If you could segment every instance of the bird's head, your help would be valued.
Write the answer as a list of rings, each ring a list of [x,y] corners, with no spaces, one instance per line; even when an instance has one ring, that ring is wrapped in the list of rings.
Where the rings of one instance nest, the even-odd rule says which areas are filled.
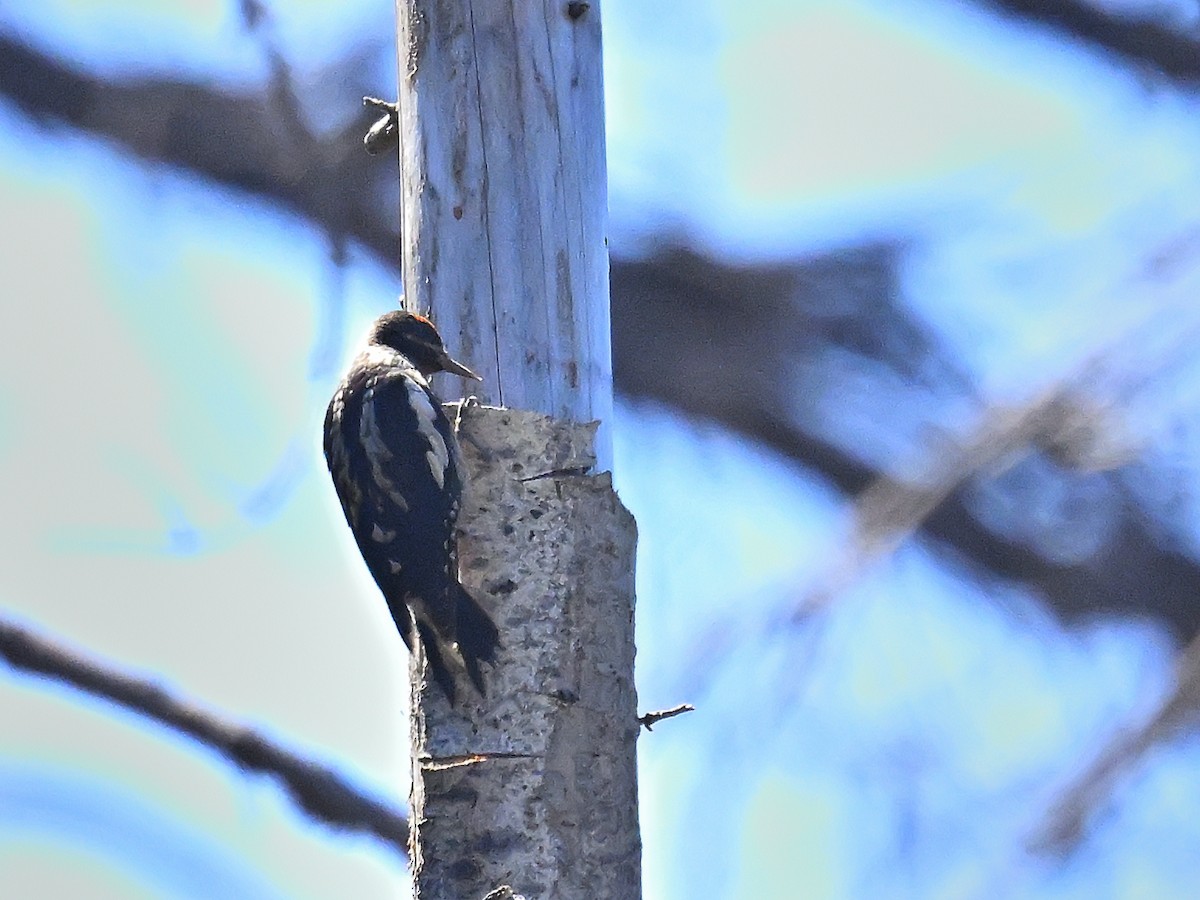
[[[402,310],[394,310],[376,319],[368,342],[389,347],[399,352],[411,361],[425,377],[441,371],[472,379],[482,381],[481,377],[462,364],[450,357],[436,328],[427,318]]]

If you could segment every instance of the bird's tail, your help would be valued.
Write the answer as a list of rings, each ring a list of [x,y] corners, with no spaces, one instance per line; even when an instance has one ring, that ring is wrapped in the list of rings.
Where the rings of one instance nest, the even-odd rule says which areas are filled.
[[[438,628],[431,622],[421,617],[416,617],[416,625],[433,679],[440,686],[453,706],[456,700],[457,688],[456,673],[465,672],[482,698],[487,694],[480,663],[493,664],[500,644],[498,628],[488,614],[477,601],[461,584],[456,583],[450,588],[454,593],[454,606],[456,617],[452,635],[445,633],[451,629]]]

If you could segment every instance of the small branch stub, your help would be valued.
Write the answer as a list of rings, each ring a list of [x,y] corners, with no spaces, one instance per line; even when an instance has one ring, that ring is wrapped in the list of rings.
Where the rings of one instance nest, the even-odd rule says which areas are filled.
[[[654,725],[663,720],[675,717],[695,710],[695,707],[689,704],[681,704],[668,709],[647,713],[638,717],[638,721],[648,732],[652,731]]]

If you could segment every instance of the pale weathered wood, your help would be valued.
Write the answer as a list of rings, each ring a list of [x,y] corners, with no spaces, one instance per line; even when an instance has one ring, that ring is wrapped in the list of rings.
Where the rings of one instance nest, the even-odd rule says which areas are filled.
[[[425,682],[422,659],[413,658],[413,730],[412,867],[419,900],[472,900],[505,883],[531,900],[636,900],[640,895],[640,843],[637,812],[636,744],[639,727],[633,678],[634,644],[633,611],[635,523],[613,492],[609,473],[593,474],[592,428],[517,410],[470,407],[463,412],[460,440],[471,482],[461,515],[460,559],[464,583],[495,616],[504,643],[496,667],[487,669],[489,695],[485,701],[468,691],[452,711],[440,689]]]
[[[599,3],[552,0],[398,0],[402,263],[406,307],[432,315],[455,355],[484,377],[483,384],[458,385],[486,402],[512,409],[473,408],[465,415],[462,438],[471,482],[459,523],[464,532],[460,555],[463,581],[494,614],[503,642],[497,665],[486,669],[487,701],[460,689],[460,707],[451,710],[439,690],[426,688],[420,656],[414,659],[412,853],[415,888],[420,900],[476,900],[505,883],[531,900],[636,900],[641,894],[635,762],[638,726],[633,678],[633,522],[611,491],[610,468],[612,394]]]
[[[578,422],[601,421],[596,450],[602,467],[610,466],[612,393],[607,244],[607,207],[601,50],[600,4],[544,0],[398,0],[402,261],[406,307],[431,314],[455,349],[486,381],[464,386],[485,402],[536,411]]]

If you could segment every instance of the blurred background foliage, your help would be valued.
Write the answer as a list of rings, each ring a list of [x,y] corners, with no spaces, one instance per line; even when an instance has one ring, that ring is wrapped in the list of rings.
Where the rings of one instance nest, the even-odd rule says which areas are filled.
[[[1200,873],[1196,709],[1200,701],[1200,428],[1200,303],[1200,6],[1183,0],[704,0],[603,2],[609,152],[617,487],[639,520],[639,688],[644,710],[692,701],[699,710],[642,736],[641,788],[647,898],[919,897],[1189,897]],[[403,651],[343,526],[318,455],[322,408],[360,333],[399,293],[396,171],[362,152],[363,96],[395,93],[394,10],[386,0],[44,2],[0,5],[0,264],[6,316],[0,339],[0,605],[5,623],[56,638],[323,763],[371,795],[402,805],[407,777]],[[17,666],[0,669],[0,897],[394,897],[404,890],[404,859],[377,839],[316,825],[269,779],[243,774],[210,746]]]

